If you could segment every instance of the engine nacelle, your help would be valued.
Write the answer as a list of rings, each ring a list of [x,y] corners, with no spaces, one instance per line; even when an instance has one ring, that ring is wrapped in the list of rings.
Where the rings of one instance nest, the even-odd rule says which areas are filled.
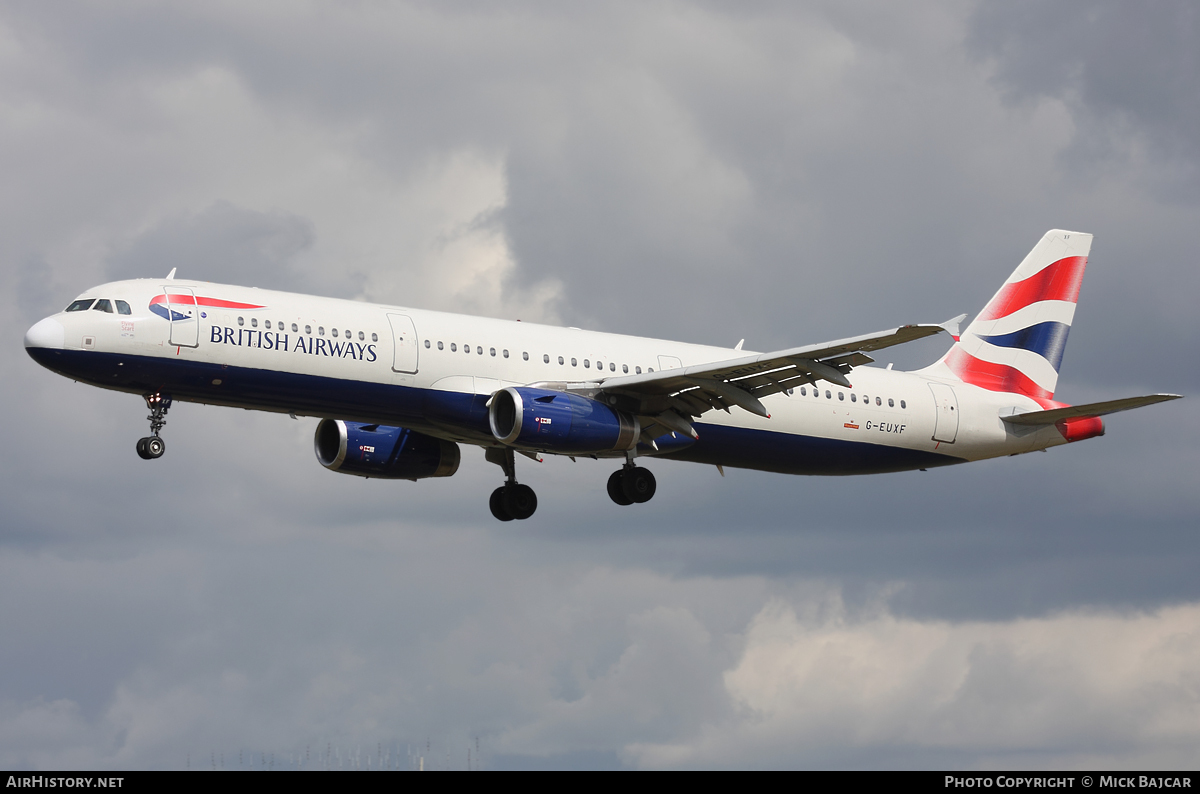
[[[457,444],[403,428],[323,419],[315,430],[314,447],[318,461],[327,468],[337,472],[372,478],[417,480],[423,478],[452,476],[460,464],[460,452]]]
[[[635,448],[640,435],[640,425],[635,416],[613,409],[595,400],[566,392],[526,387],[507,387],[493,394],[489,411],[489,424],[495,438],[511,446],[569,454],[576,453],[582,454]]]

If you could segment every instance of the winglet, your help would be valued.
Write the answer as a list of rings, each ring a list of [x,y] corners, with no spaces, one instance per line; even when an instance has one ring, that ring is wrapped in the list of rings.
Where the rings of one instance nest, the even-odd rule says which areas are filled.
[[[969,314],[963,313],[939,325],[944,330],[958,343],[961,335],[960,328],[960,324]]]
[[[167,275],[165,280],[172,280],[174,279],[177,268],[172,268],[170,272]]]

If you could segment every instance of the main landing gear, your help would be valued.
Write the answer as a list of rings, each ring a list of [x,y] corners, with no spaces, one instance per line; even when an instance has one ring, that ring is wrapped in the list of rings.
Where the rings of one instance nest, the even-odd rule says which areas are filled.
[[[516,481],[515,473],[514,450],[510,448],[500,449],[490,448],[485,451],[486,459],[502,468],[506,477],[506,484],[493,491],[489,500],[489,507],[494,517],[501,521],[520,520],[529,519],[537,509],[537,498],[533,489]]]
[[[654,475],[649,470],[635,466],[631,460],[625,464],[623,468],[613,472],[608,481],[607,488],[610,497],[617,505],[627,505],[647,502],[654,496],[656,489],[656,481]]]
[[[165,417],[172,401],[169,396],[157,393],[143,395],[151,414],[146,418],[150,421],[151,435],[137,440],[137,452],[140,457],[147,460],[157,459],[165,453],[165,441],[160,437],[159,433],[166,423]]]

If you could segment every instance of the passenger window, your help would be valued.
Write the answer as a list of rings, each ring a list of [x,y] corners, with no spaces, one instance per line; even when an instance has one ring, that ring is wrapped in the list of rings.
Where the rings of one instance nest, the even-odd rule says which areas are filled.
[[[424,339],[424,345],[427,349],[431,348],[431,344],[430,340],[426,339],[425,341]],[[361,337],[361,331],[360,333],[360,339]]]
[[[806,387],[801,386],[800,392],[801,396],[807,396],[807,394]]]
[[[844,393],[840,391],[838,393],[838,397],[839,401],[844,401]]]
[[[628,365],[623,363],[622,368],[622,372],[627,374],[629,370]]]
[[[877,406],[881,406],[881,400],[882,399],[877,396],[875,399],[875,403]]]
[[[337,338],[339,335],[338,329],[335,328],[331,329],[331,333],[332,337]]]
[[[113,311],[111,303],[108,299],[99,299],[96,303],[92,310],[100,311],[108,313],[112,313]]]
[[[574,357],[572,358],[571,359],[571,366],[573,367],[577,366],[577,361]]]
[[[323,326],[318,326],[318,335],[320,336],[324,336],[325,332]]]
[[[611,372],[615,372],[616,371],[616,367],[615,362],[610,362],[609,367],[609,368]]]
[[[438,341],[437,345],[437,349],[442,350],[444,349],[444,344],[442,341]]]
[[[293,333],[298,332],[298,327],[296,323],[292,323],[291,326],[291,330]]]
[[[349,329],[344,331],[344,336],[348,339],[352,338],[352,333]]]
[[[377,334],[373,332],[371,335],[372,342],[377,342],[378,340]],[[439,349],[441,349],[441,343],[439,343]]]
[[[269,330],[272,327],[271,322],[272,321],[266,320],[264,323],[265,328]]]
[[[902,409],[906,409],[906,404],[905,400],[902,399],[900,402],[900,406]]]
[[[894,401],[891,397],[888,400],[888,404],[889,408],[894,407]]]
[[[483,349],[481,346],[477,346],[476,351],[478,355],[483,355]]]
[[[238,323],[239,328],[240,327],[244,326],[244,318],[240,316],[239,316],[237,321]]]
[[[583,363],[585,368],[590,368],[590,361],[586,358]]]
[[[851,396],[851,402],[857,402],[857,398],[855,393],[851,393],[850,398]]]
[[[118,314],[125,315],[131,315],[131,311],[130,307],[128,303],[122,300],[117,300],[115,301]]]
[[[635,366],[635,374],[641,374],[642,372],[641,367],[639,366]]]
[[[280,330],[284,330],[285,326],[285,324],[281,321],[277,321],[277,328]]]
[[[489,348],[489,350],[490,356],[495,357],[496,355],[496,350],[493,346],[493,348]]]
[[[832,399],[832,396],[830,390],[825,390],[825,395],[826,399]]]
[[[562,366],[565,362],[563,357],[559,355],[558,359],[558,363]]]
[[[653,373],[654,371],[655,370],[651,367],[650,366],[647,370],[648,373]]]
[[[550,364],[550,358],[548,354],[544,354],[543,359],[544,363],[548,364],[549,362]]]
[[[311,335],[312,331],[311,329],[311,325],[306,324],[304,327],[304,332],[307,334]]]
[[[457,347],[456,343],[451,343],[450,348],[451,352],[457,352]]]
[[[258,326],[258,322],[256,318],[252,318],[251,321],[251,327],[255,328]]]
[[[509,358],[509,351],[505,348],[502,352],[504,358]]]
[[[67,312],[77,312],[86,310],[90,308],[95,299],[83,299],[75,301],[64,310]]]
[[[358,331],[358,338],[360,341],[364,341],[365,337],[364,332],[360,331],[359,333]],[[429,341],[427,340],[426,340],[426,346],[428,349],[429,345]]]
[[[527,351],[526,351],[522,353],[522,356],[523,360],[528,361],[529,359],[529,355]]]

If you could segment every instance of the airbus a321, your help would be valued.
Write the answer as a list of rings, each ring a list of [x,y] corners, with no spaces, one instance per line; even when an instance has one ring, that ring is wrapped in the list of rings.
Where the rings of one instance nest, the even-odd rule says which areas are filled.
[[[149,408],[150,434],[135,445],[142,459],[157,460],[166,450],[161,431],[173,400],[318,417],[314,443],[317,460],[332,471],[366,477],[416,480],[453,475],[460,465],[460,445],[477,446],[504,471],[505,483],[490,494],[490,512],[502,521],[532,517],[538,503],[533,489],[517,481],[516,456],[584,456],[620,462],[608,478],[607,491],[617,505],[644,503],[656,494],[655,478],[640,460],[662,458],[791,474],[848,475],[924,469],[1034,451],[1103,435],[1103,415],[1173,399],[1179,395],[1159,394],[1074,406],[1053,400],[1057,379],[1093,237],[1055,229],[1044,236],[960,336],[957,325],[966,315],[946,323],[908,325],[862,336],[766,353],[515,322],[173,278],[118,281],[87,290],[61,312],[37,322],[25,335],[26,352],[39,364],[70,379],[143,396]],[[954,343],[940,360],[913,373],[869,366],[878,350],[940,333],[950,333]]]

